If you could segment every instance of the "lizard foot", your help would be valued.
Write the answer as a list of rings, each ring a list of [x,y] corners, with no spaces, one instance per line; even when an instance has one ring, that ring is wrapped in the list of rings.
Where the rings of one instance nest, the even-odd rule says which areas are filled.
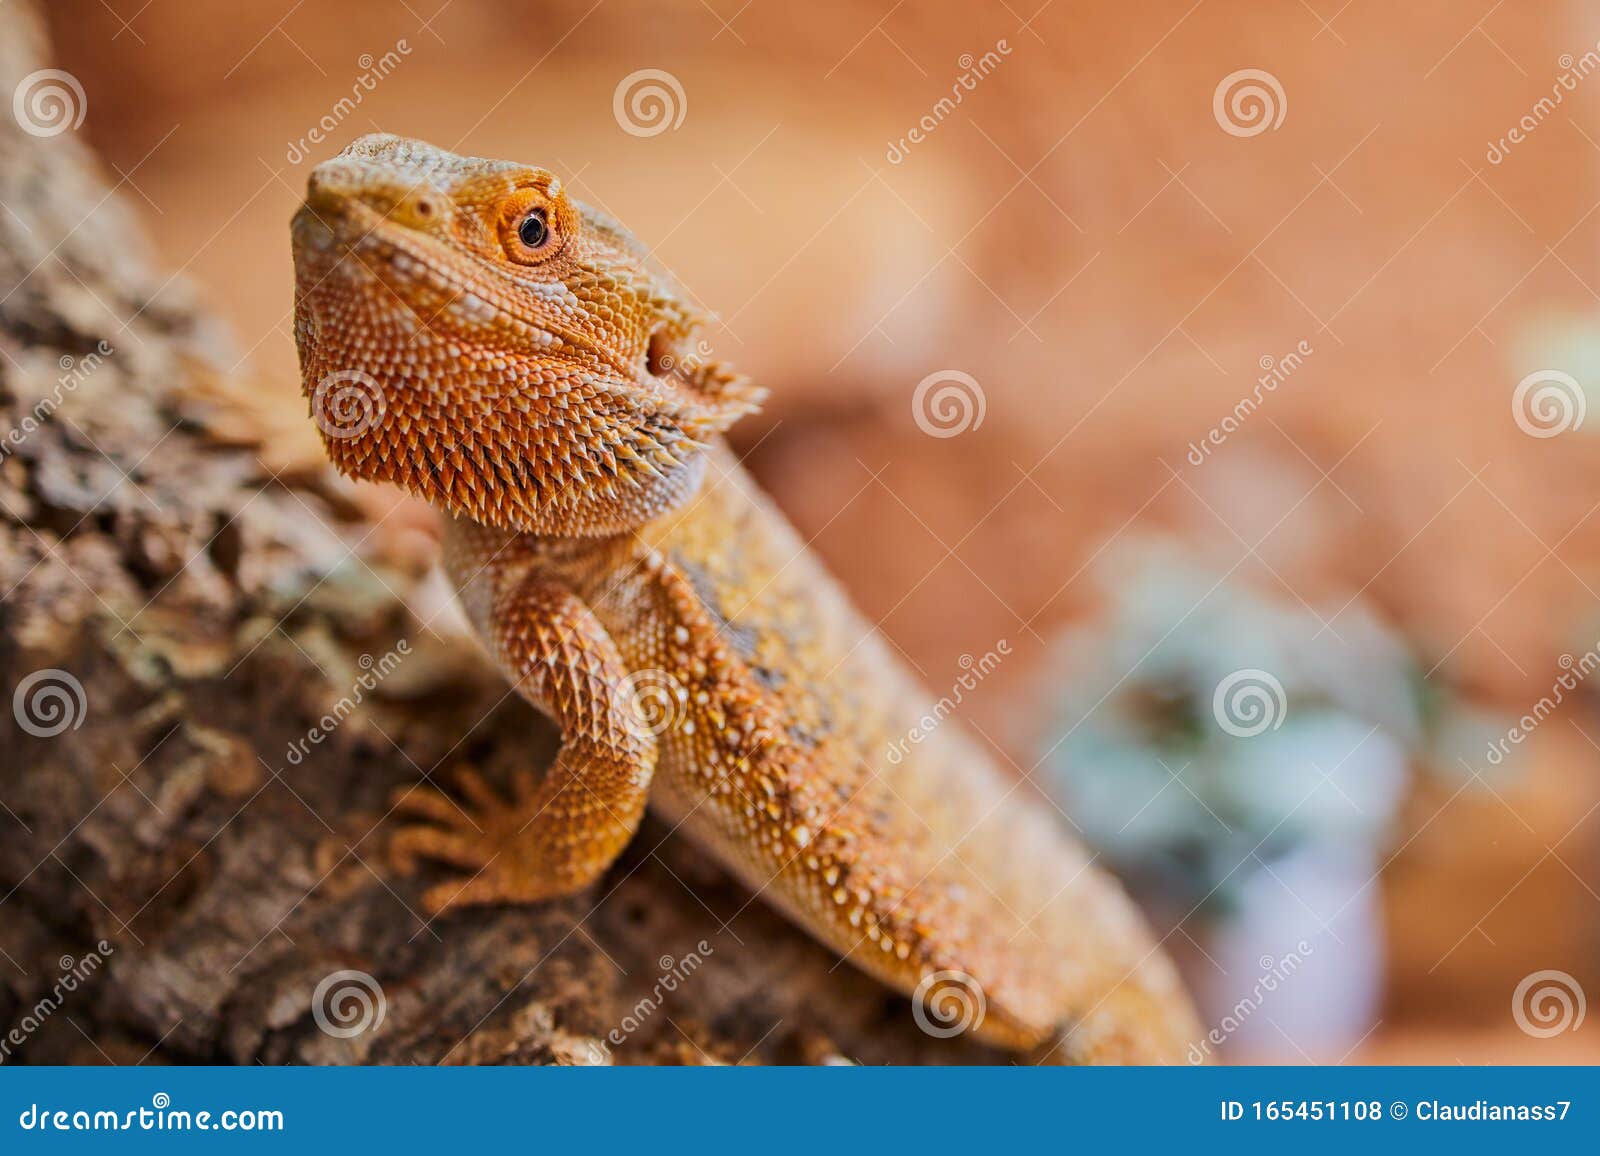
[[[556,871],[542,852],[538,820],[544,806],[539,794],[539,776],[528,770],[516,774],[509,796],[503,796],[477,771],[463,767],[454,775],[463,803],[434,787],[422,783],[399,789],[391,801],[398,812],[421,821],[405,824],[389,842],[390,859],[397,869],[409,873],[419,858],[437,860],[463,870],[463,876],[428,887],[421,899],[429,914],[436,915],[450,907],[482,904],[535,902],[579,891],[584,881],[574,881],[567,872]]]

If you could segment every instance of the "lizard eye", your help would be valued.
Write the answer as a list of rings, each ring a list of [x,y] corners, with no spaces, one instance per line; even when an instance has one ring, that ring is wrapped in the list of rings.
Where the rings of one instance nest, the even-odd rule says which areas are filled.
[[[573,216],[565,201],[549,199],[547,194],[535,187],[516,189],[499,207],[498,232],[506,257],[513,262],[524,265],[538,265],[558,256],[575,232]]]
[[[530,250],[539,250],[548,242],[550,234],[546,213],[543,208],[537,208],[525,216],[518,227],[518,239]]]

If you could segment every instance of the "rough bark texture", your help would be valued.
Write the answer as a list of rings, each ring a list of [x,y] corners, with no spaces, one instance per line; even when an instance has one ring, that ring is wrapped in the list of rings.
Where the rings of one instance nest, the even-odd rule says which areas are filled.
[[[272,447],[274,415],[299,407],[294,382],[246,387],[227,341],[179,282],[151,265],[132,215],[74,131],[34,136],[4,117],[0,139],[0,593],[0,953],[0,1059],[11,1062],[458,1063],[969,1061],[996,1056],[919,1031],[908,1007],[791,929],[660,825],[649,825],[599,890],[564,903],[424,919],[416,899],[427,876],[403,877],[387,861],[393,792],[468,763],[494,775],[554,752],[552,728],[505,688],[468,640],[399,515],[375,527],[351,493],[320,467],[291,466]],[[343,969],[369,973],[383,989],[383,1020],[352,1037],[322,1031],[312,1008],[318,983]],[[0,10],[0,94],[47,63],[36,15],[14,3]],[[333,1026],[357,1004],[328,997]]]

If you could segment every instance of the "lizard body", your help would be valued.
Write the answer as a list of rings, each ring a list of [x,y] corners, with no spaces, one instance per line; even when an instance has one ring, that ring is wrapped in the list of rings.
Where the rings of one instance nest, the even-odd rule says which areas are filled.
[[[1172,969],[1113,880],[953,722],[890,755],[892,745],[917,729],[927,697],[734,458],[719,433],[759,403],[761,392],[690,343],[700,319],[622,227],[568,197],[548,170],[464,157],[395,136],[367,136],[314,170],[295,226],[296,328],[305,386],[334,464],[350,476],[396,482],[446,511],[445,562],[469,617],[510,681],[562,728],[563,749],[542,781],[529,772],[504,797],[471,774],[462,781],[468,808],[422,786],[407,795],[406,809],[421,821],[397,836],[396,854],[446,860],[465,873],[424,896],[434,911],[456,903],[533,902],[593,884],[632,837],[648,803],[806,931],[885,983],[926,1000],[934,1017],[959,1015],[985,1040],[1062,1060],[1177,1061],[1198,1030]]]

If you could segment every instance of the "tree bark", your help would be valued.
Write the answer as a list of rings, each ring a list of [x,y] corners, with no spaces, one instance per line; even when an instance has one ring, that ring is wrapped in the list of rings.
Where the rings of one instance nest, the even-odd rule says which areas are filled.
[[[394,792],[469,764],[494,777],[554,753],[553,728],[507,689],[465,634],[402,504],[373,522],[369,504],[317,462],[282,448],[284,414],[309,429],[295,382],[249,383],[221,327],[148,256],[137,221],[73,127],[54,133],[46,104],[0,128],[0,660],[0,1033],[0,1060],[13,1062],[322,1063],[961,1062],[997,1058],[976,1046],[919,1032],[908,1006],[788,926],[662,825],[650,824],[598,889],[566,902],[424,918],[417,897],[432,874],[400,875],[387,857]],[[71,85],[33,73],[49,65],[37,13],[15,2],[0,9],[0,94],[56,83],[75,118]]]

